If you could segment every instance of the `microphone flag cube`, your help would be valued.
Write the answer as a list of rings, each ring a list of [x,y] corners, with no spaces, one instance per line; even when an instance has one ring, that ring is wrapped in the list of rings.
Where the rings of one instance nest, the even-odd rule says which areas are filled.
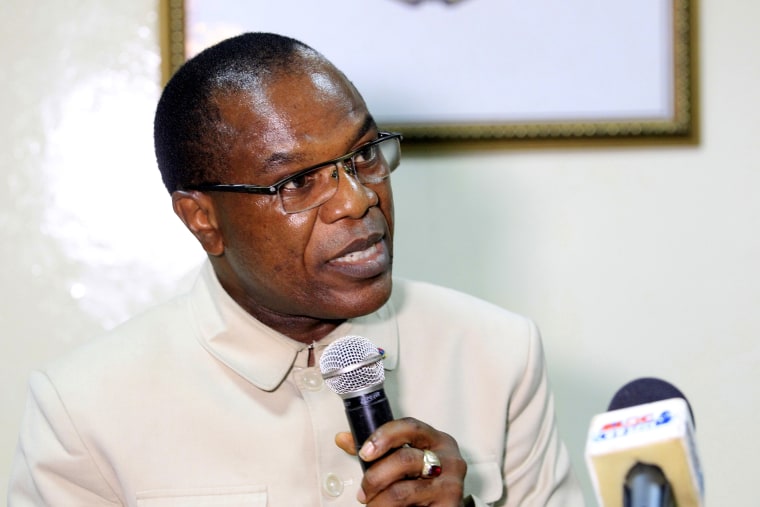
[[[683,398],[672,398],[601,413],[593,417],[590,425],[586,447],[585,458],[599,504],[603,507],[620,507],[624,505],[624,485],[628,472],[638,463],[657,466],[661,468],[672,489],[676,504],[680,507],[703,507],[703,478],[697,455],[694,437],[694,428],[688,404]]]

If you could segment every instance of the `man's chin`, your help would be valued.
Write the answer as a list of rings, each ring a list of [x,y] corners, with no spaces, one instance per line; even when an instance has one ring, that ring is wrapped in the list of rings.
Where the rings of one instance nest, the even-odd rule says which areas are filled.
[[[387,273],[377,278],[370,284],[361,288],[341,293],[337,298],[339,301],[336,306],[340,308],[338,319],[347,319],[359,317],[372,313],[378,310],[389,300],[392,290],[392,278],[389,270]]]

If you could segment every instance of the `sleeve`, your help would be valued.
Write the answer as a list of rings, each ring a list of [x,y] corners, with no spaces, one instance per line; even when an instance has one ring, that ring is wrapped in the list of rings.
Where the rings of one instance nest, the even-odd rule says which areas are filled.
[[[508,411],[507,431],[503,473],[506,486],[506,496],[496,505],[513,506],[545,506],[549,507],[572,506],[584,506],[584,501],[580,487],[573,474],[567,451],[559,436],[556,424],[553,398],[548,382],[540,336],[534,323],[529,320],[529,346],[523,374],[510,400]]]
[[[35,371],[30,378],[29,393],[8,489],[8,507],[88,505],[93,507],[120,505],[118,498],[99,470],[71,420],[63,403],[47,375]]]

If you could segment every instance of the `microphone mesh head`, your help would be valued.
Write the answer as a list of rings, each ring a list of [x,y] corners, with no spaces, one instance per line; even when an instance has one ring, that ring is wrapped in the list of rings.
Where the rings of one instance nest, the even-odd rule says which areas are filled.
[[[340,395],[363,390],[371,386],[382,383],[385,378],[382,356],[378,348],[367,339],[360,336],[345,336],[330,344],[324,351],[320,359],[320,368],[323,377],[339,370],[346,370],[336,375],[324,378],[325,382],[334,392]]]

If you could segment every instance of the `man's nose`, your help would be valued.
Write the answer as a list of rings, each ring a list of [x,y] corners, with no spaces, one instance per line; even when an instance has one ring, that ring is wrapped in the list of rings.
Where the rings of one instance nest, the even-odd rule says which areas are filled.
[[[378,204],[378,195],[372,189],[360,182],[351,159],[337,164],[338,187],[335,194],[321,207],[325,220],[330,222],[344,218],[362,218],[369,208]]]

